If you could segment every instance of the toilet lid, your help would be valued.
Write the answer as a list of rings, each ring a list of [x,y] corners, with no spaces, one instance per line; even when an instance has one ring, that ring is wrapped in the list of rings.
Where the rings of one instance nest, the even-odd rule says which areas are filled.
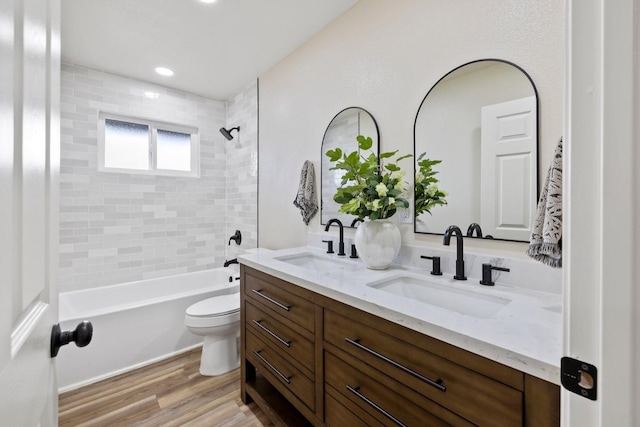
[[[187,308],[186,313],[188,316],[201,317],[210,317],[226,315],[240,310],[240,297],[239,293],[233,293],[235,294],[223,295],[209,298],[194,304]]]

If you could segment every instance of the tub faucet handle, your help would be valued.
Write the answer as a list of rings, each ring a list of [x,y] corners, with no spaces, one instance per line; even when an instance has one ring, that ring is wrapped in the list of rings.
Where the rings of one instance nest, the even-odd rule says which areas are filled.
[[[242,241],[242,236],[240,230],[236,230],[234,234],[229,239],[228,245],[230,246],[231,245],[231,241],[234,240],[236,244],[236,245],[240,245]]]

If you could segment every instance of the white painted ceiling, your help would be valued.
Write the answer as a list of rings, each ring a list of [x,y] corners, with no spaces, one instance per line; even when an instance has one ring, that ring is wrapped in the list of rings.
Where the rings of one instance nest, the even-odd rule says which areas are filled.
[[[226,100],[244,89],[249,83],[268,70],[340,15],[355,4],[358,0],[218,0],[209,5],[197,0],[62,0],[62,62],[72,63],[161,85],[219,100]],[[162,77],[153,71],[158,66],[168,67],[176,73],[171,77]]]

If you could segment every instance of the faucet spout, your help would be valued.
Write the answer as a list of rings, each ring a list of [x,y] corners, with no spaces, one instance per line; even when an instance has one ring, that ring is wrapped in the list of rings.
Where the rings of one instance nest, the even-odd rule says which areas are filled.
[[[356,218],[352,221],[351,226],[353,228],[355,228],[357,223],[361,223],[365,221],[364,220],[360,218]]]
[[[456,262],[456,274],[454,275],[454,279],[461,280],[467,280],[465,273],[464,261],[463,240],[463,236],[462,232],[458,226],[452,225],[446,229],[443,239],[443,245],[450,246],[450,240],[452,235],[456,236],[457,255]]]
[[[476,235],[479,239],[483,237],[482,231],[480,225],[476,223],[471,223],[467,230],[466,236],[469,237],[473,237],[474,232],[475,230]]]
[[[339,249],[337,255],[340,256],[344,256],[346,255],[344,249],[344,229],[343,225],[339,219],[333,218],[328,221],[325,227],[325,232],[328,231],[330,226],[335,223],[339,226]]]
[[[238,264],[238,262],[237,258],[233,258],[235,259],[228,260],[224,262],[224,267],[227,267],[232,264]]]

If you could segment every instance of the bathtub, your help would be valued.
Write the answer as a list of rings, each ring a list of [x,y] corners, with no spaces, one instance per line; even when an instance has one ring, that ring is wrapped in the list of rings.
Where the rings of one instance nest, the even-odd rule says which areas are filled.
[[[240,283],[236,280],[229,282],[229,276],[238,277],[237,272],[229,268],[216,269],[59,294],[61,330],[73,330],[80,321],[91,320],[94,329],[92,342],[86,347],[78,349],[73,342],[61,348],[57,358],[58,384],[61,393],[183,352],[202,344],[203,338],[190,333],[184,325],[185,309],[192,304],[210,297],[238,292]]]

